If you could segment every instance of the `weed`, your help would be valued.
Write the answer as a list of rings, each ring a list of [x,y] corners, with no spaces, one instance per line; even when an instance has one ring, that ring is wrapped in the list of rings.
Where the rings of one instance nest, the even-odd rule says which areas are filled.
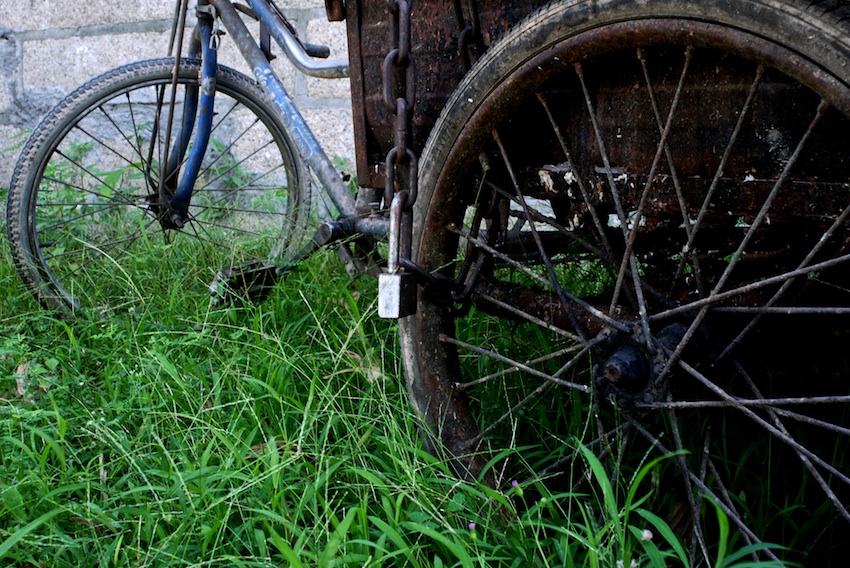
[[[0,553],[5,565],[94,566],[607,566],[689,566],[682,543],[664,521],[646,509],[656,490],[650,481],[660,462],[647,462],[629,479],[609,479],[592,452],[578,448],[594,483],[584,492],[555,492],[534,478],[497,490],[457,479],[446,462],[423,451],[416,419],[408,407],[397,350],[395,323],[377,319],[371,281],[350,281],[329,254],[316,256],[277,287],[264,304],[213,308],[207,303],[185,304],[182,309],[147,304],[122,318],[81,320],[72,326],[37,308],[18,284],[4,247],[0,271]],[[750,558],[730,538],[716,562],[725,568]]]

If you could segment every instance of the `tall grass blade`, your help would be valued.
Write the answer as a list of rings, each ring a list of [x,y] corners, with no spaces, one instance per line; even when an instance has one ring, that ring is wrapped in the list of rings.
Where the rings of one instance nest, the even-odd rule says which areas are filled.
[[[30,533],[34,531],[54,517],[60,514],[64,510],[60,509],[55,509],[43,514],[23,527],[15,531],[10,537],[0,544],[0,559],[5,558],[8,553],[16,544]]]
[[[331,534],[327,544],[319,557],[319,566],[328,566],[331,560],[335,557],[341,546],[348,531],[358,512],[358,508],[350,508],[343,519]]]

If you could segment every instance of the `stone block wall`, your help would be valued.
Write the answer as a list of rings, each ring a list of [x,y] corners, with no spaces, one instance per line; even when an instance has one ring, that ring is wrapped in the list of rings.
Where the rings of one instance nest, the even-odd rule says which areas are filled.
[[[21,144],[43,115],[65,95],[90,78],[113,67],[138,60],[166,55],[176,0],[146,0],[139,2],[112,0],[0,0],[0,188],[6,188],[18,153],[15,147]],[[281,55],[274,64],[287,89],[330,156],[353,159],[353,137],[348,80],[324,80],[299,75]],[[329,45],[332,59],[347,59],[344,23],[327,22],[322,0],[277,0],[277,4],[287,16],[302,38],[311,43]],[[218,60],[251,75],[234,45],[225,38]]]

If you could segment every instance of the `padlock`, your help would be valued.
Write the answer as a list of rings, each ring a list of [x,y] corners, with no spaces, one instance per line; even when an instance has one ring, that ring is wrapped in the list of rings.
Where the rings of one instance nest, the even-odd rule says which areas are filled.
[[[395,319],[413,315],[416,309],[416,284],[411,273],[404,271],[399,271],[395,273],[383,273],[379,275],[378,286],[378,315],[382,318]]]
[[[401,232],[403,210],[407,197],[407,191],[400,191],[393,198],[390,210],[390,224],[389,228],[387,272],[379,275],[378,282],[378,314],[380,318],[396,319],[415,314],[416,309],[416,283],[411,273],[402,269],[399,265],[399,256],[402,245]]]

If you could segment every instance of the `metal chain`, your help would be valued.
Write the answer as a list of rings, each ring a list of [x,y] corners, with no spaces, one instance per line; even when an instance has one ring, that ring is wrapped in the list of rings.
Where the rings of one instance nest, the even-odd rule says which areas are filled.
[[[483,37],[480,30],[480,23],[478,13],[478,8],[475,0],[454,0],[455,15],[459,30],[458,39],[458,52],[463,70],[468,71],[474,62],[472,57],[476,50],[479,55],[485,48]],[[468,21],[464,13],[464,6],[465,4]]]
[[[387,0],[391,32],[390,49],[383,62],[383,98],[385,106],[395,116],[394,147],[389,150],[385,159],[384,205],[389,209],[389,232],[388,271],[391,278],[400,277],[399,271],[404,271],[399,261],[410,258],[412,237],[412,208],[418,194],[418,160],[410,145],[413,108],[416,102],[414,60],[411,51],[411,0]],[[411,314],[404,306],[410,303],[399,296],[393,300],[399,303],[395,318],[405,311],[401,317]]]
[[[408,194],[404,210],[410,211],[417,198],[418,160],[410,145],[412,118],[413,109],[416,102],[414,61],[411,51],[411,0],[388,0],[388,7],[391,29],[391,48],[383,63],[383,99],[386,107],[395,117],[395,146],[388,152],[385,162],[385,204],[387,208],[392,202],[393,195],[401,190],[406,190]]]
[[[461,283],[448,278],[438,278],[417,266],[411,259],[412,208],[416,200],[418,191],[418,158],[411,148],[412,116],[416,98],[416,80],[414,58],[411,52],[411,0],[387,0],[391,34],[390,49],[383,62],[383,100],[386,107],[395,117],[394,146],[386,154],[384,197],[385,207],[390,208],[389,258],[393,260],[388,267],[390,275],[402,270],[415,278],[420,286],[445,288],[445,297],[451,304],[453,296],[464,305],[460,309],[469,309],[471,290],[483,262],[477,262],[466,288]],[[465,72],[471,65],[470,54],[482,52],[485,46],[480,32],[477,6],[474,0],[454,0],[459,29],[458,46]],[[464,2],[470,20],[468,25],[460,2]]]

